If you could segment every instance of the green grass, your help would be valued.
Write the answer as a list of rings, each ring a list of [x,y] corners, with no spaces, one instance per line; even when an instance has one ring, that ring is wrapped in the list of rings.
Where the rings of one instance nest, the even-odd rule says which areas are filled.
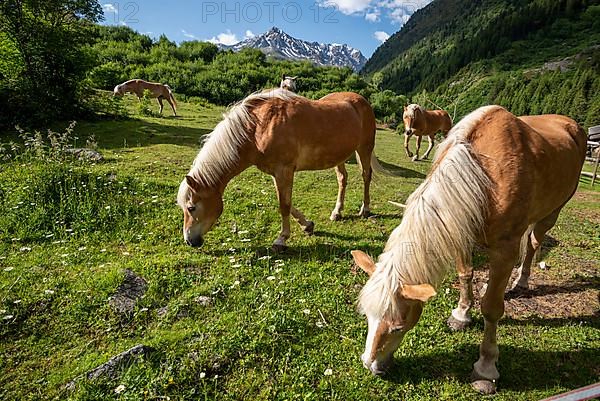
[[[372,377],[360,363],[366,332],[366,320],[356,312],[356,298],[367,277],[352,272],[350,249],[361,249],[378,255],[391,231],[401,221],[401,211],[386,201],[403,201],[420,184],[431,165],[427,162],[412,163],[403,155],[402,138],[388,131],[379,131],[376,150],[381,160],[398,168],[406,178],[379,177],[372,188],[374,218],[363,220],[356,217],[361,201],[361,183],[356,164],[348,163],[350,177],[344,221],[334,223],[327,220],[335,202],[337,186],[334,171],[298,173],[294,189],[294,202],[316,225],[316,235],[308,238],[294,225],[288,254],[272,255],[269,246],[278,234],[280,221],[271,178],[251,168],[232,181],[225,194],[225,211],[201,250],[184,246],[181,233],[182,214],[175,203],[176,190],[199,148],[199,141],[220,119],[221,108],[179,103],[180,117],[80,123],[76,129],[80,139],[94,133],[107,161],[97,165],[74,164],[64,167],[25,161],[0,164],[0,270],[0,317],[13,316],[0,321],[0,400],[62,399],[85,400],[199,399],[356,400],[387,399],[419,400],[438,399],[478,399],[467,381],[481,341],[482,318],[477,311],[474,326],[462,333],[451,333],[444,323],[458,297],[450,276],[425,311],[418,326],[408,334],[396,355],[396,364],[389,377]],[[600,353],[599,317],[595,316],[504,319],[499,328],[501,378],[497,400],[534,400],[598,381]],[[591,273],[597,281],[600,239],[600,195],[583,181],[578,196],[568,205],[550,235],[560,243],[549,250],[545,260],[554,267],[549,274],[569,280]],[[64,389],[64,384],[139,342],[155,349],[141,363],[127,367],[116,380],[80,381],[73,393]],[[148,290],[131,317],[114,314],[107,301],[121,282],[124,269],[131,269],[148,280]],[[203,306],[194,300],[199,296],[212,297],[212,305]],[[126,390],[118,396],[113,390],[122,383]],[[592,273],[581,272],[578,263],[586,264]],[[166,305],[169,309],[163,316],[157,311]]]

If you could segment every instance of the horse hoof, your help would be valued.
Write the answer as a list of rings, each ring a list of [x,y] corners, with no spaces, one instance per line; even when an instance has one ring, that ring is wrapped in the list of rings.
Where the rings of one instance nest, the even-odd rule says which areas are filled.
[[[410,158],[412,158],[414,154],[412,153],[407,153],[407,156]]]
[[[470,325],[470,321],[461,321],[455,318],[451,315],[447,320],[447,324],[452,331],[462,331],[466,329]]]
[[[419,161],[419,160],[418,156],[415,155],[412,159],[413,162]]]
[[[483,395],[491,395],[496,393],[496,386],[494,382],[488,380],[482,379],[484,380],[476,380],[471,383],[472,387],[478,392]]]
[[[308,221],[308,223],[303,229],[306,234],[310,236],[313,235],[314,231],[315,223],[311,221]]]
[[[288,246],[279,244],[273,244],[272,247],[273,252],[276,254],[278,254],[286,252],[288,250]]]
[[[342,219],[342,215],[339,213],[332,213],[330,217],[330,220],[333,221],[340,221]]]
[[[362,211],[360,212],[359,212],[358,216],[366,219],[370,217],[371,215],[370,211]]]

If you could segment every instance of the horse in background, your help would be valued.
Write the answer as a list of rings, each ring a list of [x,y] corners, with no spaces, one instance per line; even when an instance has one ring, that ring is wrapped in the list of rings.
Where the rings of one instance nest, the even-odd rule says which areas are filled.
[[[134,79],[125,82],[114,87],[113,96],[122,96],[127,93],[133,93],[140,99],[144,96],[144,92],[148,90],[151,98],[157,98],[160,108],[160,115],[163,111],[163,99],[169,103],[173,111],[174,116],[177,116],[176,108],[177,104],[175,98],[171,89],[168,85],[159,83],[153,83],[138,79]]]
[[[313,233],[314,223],[308,220],[292,203],[292,190],[295,171],[336,169],[339,187],[336,205],[331,214],[330,220],[341,219],[347,183],[346,161],[355,151],[361,167],[364,186],[362,206],[358,215],[367,218],[370,214],[370,186],[373,170],[385,172],[374,155],[376,124],[374,113],[369,103],[362,96],[350,92],[330,94],[319,100],[310,100],[285,89],[279,88],[250,95],[231,108],[224,118],[207,137],[188,174],[181,183],[178,194],[178,203],[184,214],[183,237],[189,245],[197,247],[203,244],[205,235],[212,227],[223,211],[223,194],[226,187],[233,178],[252,165],[273,177],[279,202],[282,226],[279,236],[273,244],[275,252],[286,250],[286,242],[290,236],[290,213],[308,235]]]
[[[284,74],[283,75],[280,84],[280,88],[288,90],[292,92],[296,92],[297,88],[296,79],[297,81],[297,76],[291,77]]]
[[[408,157],[413,157],[412,153],[409,149],[409,139],[414,134],[417,138],[416,154],[414,156],[413,161],[419,160],[419,153],[421,142],[423,136],[428,136],[429,140],[429,146],[426,152],[423,156],[423,159],[427,159],[434,146],[436,132],[442,132],[445,137],[452,127],[452,119],[446,111],[440,110],[427,110],[417,104],[411,104],[404,107],[403,119],[405,128],[405,138],[404,145],[406,153]]]
[[[402,222],[392,233],[377,263],[361,251],[352,251],[355,261],[370,277],[360,294],[359,305],[368,320],[368,337],[362,359],[365,367],[375,374],[384,373],[406,333],[417,324],[425,302],[433,296],[448,270],[455,266],[458,272],[460,298],[447,323],[454,331],[466,328],[471,321],[470,310],[473,304],[473,280],[472,251],[476,244],[486,247],[489,258],[489,277],[486,291],[481,300],[481,310],[484,320],[484,336],[480,348],[480,356],[472,372],[473,388],[486,395],[495,392],[499,373],[496,366],[499,354],[496,336],[498,322],[504,313],[504,295],[514,266],[520,260],[519,276],[512,287],[527,287],[532,259],[545,234],[555,223],[561,210],[576,191],[586,151],[586,135],[582,128],[571,118],[555,115],[516,117],[499,106],[487,106],[474,111],[454,127],[437,151],[431,172],[418,189],[409,197]]]

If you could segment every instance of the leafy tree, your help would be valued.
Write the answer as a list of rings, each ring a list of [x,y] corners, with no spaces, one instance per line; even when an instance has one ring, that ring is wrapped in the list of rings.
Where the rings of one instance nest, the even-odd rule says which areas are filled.
[[[85,49],[85,44],[89,41],[90,23],[99,21],[102,17],[101,7],[96,0],[3,0],[0,4],[0,27],[4,35],[4,47],[11,47],[15,50],[16,62],[20,66],[0,77],[2,81],[0,97],[5,104],[0,104],[0,124],[12,123],[19,119],[40,122],[53,118],[71,116],[79,107],[78,94],[82,88],[80,84],[91,65],[92,58]]]

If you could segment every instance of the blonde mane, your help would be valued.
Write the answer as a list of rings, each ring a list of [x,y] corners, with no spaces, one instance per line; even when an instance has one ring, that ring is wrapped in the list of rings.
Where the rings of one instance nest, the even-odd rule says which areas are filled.
[[[255,107],[257,102],[266,101],[270,99],[278,99],[286,101],[302,97],[292,92],[279,88],[253,93],[234,105],[223,115],[223,119],[203,141],[203,146],[196,157],[188,174],[198,181],[209,186],[216,186],[220,181],[225,173],[231,170],[239,159],[239,150],[249,139],[247,130],[255,127],[257,122],[251,111]],[[178,195],[178,201],[182,206],[190,197],[190,191],[184,179],[180,187]]]
[[[414,118],[415,118],[415,115],[416,111],[424,111],[424,110],[420,105],[416,104],[409,104],[404,112],[404,113],[403,117]]]
[[[397,294],[403,284],[429,284],[438,286],[449,268],[454,266],[457,258],[465,260],[472,250],[477,237],[482,230],[486,216],[490,184],[489,179],[472,152],[468,137],[487,114],[500,106],[488,106],[479,109],[468,115],[451,130],[447,138],[438,148],[432,170],[425,181],[409,197],[402,222],[392,233],[377,263],[377,268],[361,292],[359,300],[360,309],[367,315],[382,318],[386,316],[393,318],[399,311]]]

